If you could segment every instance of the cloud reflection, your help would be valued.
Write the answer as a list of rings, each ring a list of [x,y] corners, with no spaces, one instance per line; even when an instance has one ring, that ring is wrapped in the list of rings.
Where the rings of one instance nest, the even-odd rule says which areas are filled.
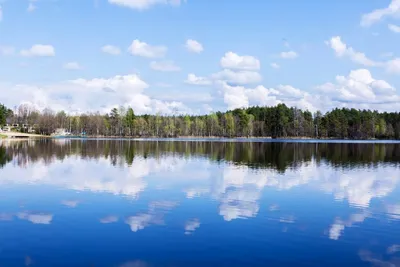
[[[157,201],[151,202],[148,206],[148,211],[146,212],[139,213],[133,216],[128,217],[124,222],[129,225],[132,232],[136,232],[145,228],[151,225],[160,225],[164,224],[164,217],[171,209],[175,208],[178,204],[177,202],[169,201]]]
[[[196,218],[191,220],[190,220],[186,222],[185,227],[185,234],[188,235],[192,234],[196,229],[200,227],[200,220]]]
[[[100,223],[106,224],[118,222],[119,218],[117,216],[111,215],[100,219]]]
[[[29,221],[34,224],[43,224],[47,225],[51,223],[53,219],[53,214],[39,213],[21,212],[17,214],[17,217],[22,220],[26,220]]]
[[[60,202],[64,205],[68,207],[73,208],[77,207],[77,206],[80,202],[76,200],[63,200],[65,201]]]
[[[0,213],[0,221],[12,221],[13,219],[13,214],[4,213]]]
[[[370,212],[364,211],[361,213],[351,214],[348,220],[344,221],[339,218],[337,218],[333,224],[331,226],[329,230],[329,238],[333,240],[338,240],[343,233],[346,227],[353,227],[353,225],[357,223],[361,223],[367,218],[370,216]]]
[[[389,217],[396,220],[400,220],[400,204],[397,204],[393,205],[388,205],[387,208],[387,213]]]

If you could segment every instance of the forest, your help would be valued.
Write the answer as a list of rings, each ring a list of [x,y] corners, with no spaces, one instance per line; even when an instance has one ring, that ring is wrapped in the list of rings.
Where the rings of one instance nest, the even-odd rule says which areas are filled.
[[[63,129],[75,135],[114,137],[223,137],[231,138],[238,137],[304,138],[366,139],[400,139],[400,112],[383,112],[342,108],[337,108],[323,114],[318,111],[313,114],[309,111],[287,106],[283,103],[273,107],[252,107],[232,110],[225,112],[217,112],[205,115],[136,115],[132,108],[114,108],[108,114],[92,113],[84,113],[77,115],[70,115],[63,111],[55,112],[49,109],[39,111],[29,105],[23,104],[13,110],[0,104],[0,125],[10,124],[27,125],[31,126],[37,134],[50,135],[58,129]],[[18,131],[27,131],[27,128],[19,127]]]

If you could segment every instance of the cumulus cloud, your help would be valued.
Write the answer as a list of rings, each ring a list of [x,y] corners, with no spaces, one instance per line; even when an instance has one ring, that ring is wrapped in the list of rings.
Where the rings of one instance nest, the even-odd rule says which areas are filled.
[[[374,10],[371,12],[363,15],[361,19],[361,26],[366,27],[370,26],[382,20],[387,17],[392,17],[399,16],[400,14],[400,0],[392,0],[388,7]]]
[[[221,58],[220,62],[221,66],[226,69],[247,70],[247,71],[252,70],[259,70],[260,68],[260,61],[256,58],[252,56],[247,55],[241,56],[233,52],[228,52]]]
[[[48,57],[55,56],[55,50],[53,46],[49,45],[35,44],[37,45],[33,45],[30,49],[21,50],[20,53],[20,55],[26,57]]]
[[[5,56],[9,56],[14,54],[15,52],[15,48],[11,46],[0,46],[0,55]]]
[[[318,90],[326,96],[330,96],[335,101],[346,103],[371,104],[385,104],[396,103],[400,101],[400,97],[396,93],[396,89],[387,82],[383,80],[377,80],[373,78],[370,72],[366,69],[352,70],[347,77],[343,76],[336,76],[336,83],[328,83],[318,86]]]
[[[316,103],[320,102],[318,97],[314,97],[309,94],[289,85],[280,85],[275,88],[266,88],[263,86],[258,86],[254,88],[247,88],[243,86],[232,86],[224,82],[218,84],[224,95],[224,102],[228,105],[228,109],[231,109],[247,107],[252,105],[273,106],[281,103],[285,103],[292,106],[313,111],[317,111]]]
[[[82,68],[78,62],[69,62],[63,65],[64,70],[65,69],[70,70],[78,70],[82,69]]]
[[[112,108],[120,106],[131,106],[138,114],[160,112],[164,114],[172,114],[172,112],[187,113],[192,111],[182,103],[177,101],[167,102],[152,98],[145,94],[145,90],[149,87],[147,83],[141,79],[137,74],[130,75],[119,75],[108,78],[82,79],[71,80],[67,81],[40,86],[30,85],[16,85],[12,86],[0,84],[0,90],[12,89],[9,94],[0,97],[0,102],[4,103],[9,106],[13,106],[17,103],[30,103],[39,109],[50,108],[56,111],[63,110],[69,111],[84,112],[91,111],[109,112]]]
[[[160,4],[175,6],[180,6],[181,2],[186,2],[186,0],[108,0],[109,3],[121,6],[139,10],[143,10],[148,9],[156,5],[162,5]]]
[[[275,69],[279,69],[280,67],[280,65],[276,63],[271,63],[270,66]]]
[[[257,72],[253,71],[244,71],[246,70],[238,71],[234,71],[229,69],[225,69],[221,71],[213,74],[211,76],[212,79],[220,81],[224,81],[235,84],[242,84],[240,85],[248,84],[252,84],[260,82],[262,80],[262,76]]]
[[[172,61],[153,61],[150,63],[150,67],[154,70],[164,72],[176,72],[181,70],[179,66],[178,66]]]
[[[190,39],[186,41],[186,47],[188,51],[195,53],[201,53],[204,49],[202,45],[202,44],[195,40]]]
[[[132,55],[150,58],[160,58],[164,57],[167,52],[167,47],[163,46],[156,46],[150,45],[146,43],[136,39],[132,43],[128,50]]]
[[[400,74],[400,58],[396,58],[392,60],[389,60],[386,65],[386,69],[389,73]]]
[[[288,51],[286,52],[282,52],[280,53],[280,57],[284,59],[294,59],[298,57],[298,54],[294,51]]]
[[[400,74],[400,58],[396,58],[385,62],[378,62],[370,59],[363,53],[355,51],[353,48],[348,46],[342,41],[340,36],[336,36],[331,38],[327,43],[335,52],[338,57],[347,57],[354,62],[365,66],[374,67],[380,67],[385,68],[387,72],[396,74]]]
[[[389,24],[388,26],[389,30],[390,30],[395,33],[400,33],[400,26],[392,24]]]
[[[102,53],[103,52],[111,55],[120,55],[121,53],[121,51],[119,47],[111,45],[106,45],[101,48]]]
[[[330,46],[335,52],[337,57],[346,57],[350,58],[353,62],[366,66],[377,66],[381,64],[370,59],[363,53],[355,51],[352,47],[349,47],[342,41],[340,36],[334,36],[336,37],[332,37],[328,43]]]
[[[191,73],[189,75],[188,73],[187,80],[186,78],[185,83],[194,85],[205,86],[213,84],[211,83],[213,82],[209,79],[205,77],[201,77],[194,75],[196,74]]]

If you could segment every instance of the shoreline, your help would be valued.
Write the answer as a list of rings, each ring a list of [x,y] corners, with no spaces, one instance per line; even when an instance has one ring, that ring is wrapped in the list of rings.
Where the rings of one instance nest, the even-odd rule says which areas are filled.
[[[208,136],[190,136],[168,137],[160,137],[152,136],[148,137],[132,136],[65,136],[50,136],[35,134],[27,134],[15,132],[2,132],[0,135],[0,140],[16,141],[48,139],[57,140],[63,140],[67,139],[71,140],[76,139],[80,140],[84,139],[95,140],[103,140],[107,139],[112,140],[127,140],[150,141],[244,141],[248,140],[250,142],[264,141],[279,142],[288,142],[292,141],[297,142],[305,141],[326,142],[386,142],[400,142],[400,140],[392,139],[379,139],[375,138],[363,139],[354,139],[346,138],[348,139],[328,138],[316,138],[303,136],[293,137],[295,136],[273,138],[269,136],[261,137],[254,136],[248,137],[230,137]]]

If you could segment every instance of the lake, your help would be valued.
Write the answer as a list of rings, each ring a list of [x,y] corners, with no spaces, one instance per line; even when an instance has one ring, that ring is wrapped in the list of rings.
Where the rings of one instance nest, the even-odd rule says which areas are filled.
[[[287,141],[241,142],[158,140],[147,141],[123,140],[60,140],[3,141],[0,148],[0,266],[69,266],[119,266],[123,267],[194,266],[316,266],[368,266],[391,267],[400,266],[400,143]]]

